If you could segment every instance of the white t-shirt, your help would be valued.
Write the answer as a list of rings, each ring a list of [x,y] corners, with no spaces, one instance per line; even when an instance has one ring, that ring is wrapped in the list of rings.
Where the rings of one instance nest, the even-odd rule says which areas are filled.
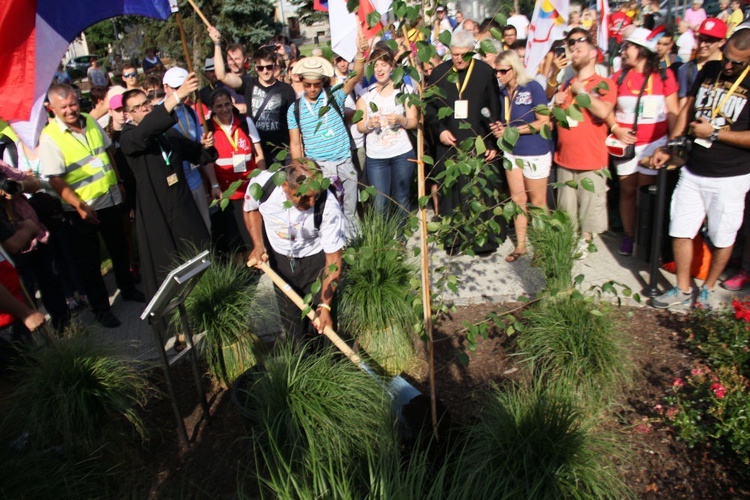
[[[326,199],[320,229],[316,230],[314,226],[314,207],[302,212],[295,207],[283,208],[288,199],[280,186],[274,188],[266,201],[261,204],[250,195],[252,184],[258,184],[262,188],[274,173],[265,170],[250,182],[247,189],[243,208],[245,212],[260,211],[269,242],[274,251],[279,254],[296,258],[308,257],[322,252],[333,253],[342,249],[346,242],[343,211],[335,196],[329,192]]]
[[[679,36],[676,42],[678,49],[677,53],[683,62],[688,62],[691,58],[691,56],[695,46],[695,38],[694,33],[690,30],[689,30]]]
[[[366,153],[368,158],[381,159],[392,158],[407,153],[413,148],[406,131],[400,127],[382,127],[371,131],[366,134]],[[385,116],[393,113],[401,115],[405,114],[404,105],[396,102],[398,91],[394,89],[390,96],[384,96],[378,93],[374,84],[362,98],[366,104],[367,116],[380,116],[382,121],[385,121]],[[377,107],[377,111],[373,111],[372,103]]]
[[[528,27],[530,23],[527,17],[521,14],[516,14],[518,15],[511,16],[507,19],[506,23],[515,27],[517,32],[517,39],[527,39],[528,35]]]

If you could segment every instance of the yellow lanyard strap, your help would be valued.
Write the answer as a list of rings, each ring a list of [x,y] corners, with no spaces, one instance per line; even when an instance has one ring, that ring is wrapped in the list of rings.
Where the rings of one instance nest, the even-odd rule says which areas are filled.
[[[711,123],[715,119],[719,112],[724,106],[733,93],[734,93],[739,85],[745,78],[750,70],[750,65],[748,65],[741,74],[735,81],[727,93],[722,100],[718,107],[714,108],[711,115]]]
[[[235,152],[239,151],[238,146],[238,137],[239,127],[235,129],[234,138],[232,136],[227,130],[223,124],[221,124],[214,116],[213,121],[219,126],[226,136],[230,144]],[[232,117],[232,121],[228,127],[228,129],[230,132],[234,121],[234,117]]]
[[[458,93],[458,97],[461,101],[463,92],[465,91],[468,84],[470,78],[473,72],[475,60],[472,58],[464,81],[462,86],[460,88],[459,85],[458,78],[456,82],[456,86]],[[456,71],[454,66],[453,70]]]

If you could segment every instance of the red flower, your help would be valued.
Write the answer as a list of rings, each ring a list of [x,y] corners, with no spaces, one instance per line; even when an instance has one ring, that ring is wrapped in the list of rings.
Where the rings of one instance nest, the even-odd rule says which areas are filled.
[[[710,389],[715,395],[718,399],[723,399],[726,394],[726,388],[719,383],[717,382],[710,386]]]
[[[684,381],[680,378],[675,378],[673,382],[672,387],[676,389],[684,386]]]
[[[750,322],[750,301],[741,301],[735,298],[732,302],[732,306],[734,310],[736,319],[740,319],[746,322]]]

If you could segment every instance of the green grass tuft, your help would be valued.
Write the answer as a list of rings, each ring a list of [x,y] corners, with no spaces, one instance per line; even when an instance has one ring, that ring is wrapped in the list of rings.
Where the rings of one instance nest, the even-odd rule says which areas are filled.
[[[566,290],[572,287],[572,271],[574,259],[574,250],[578,240],[574,226],[569,215],[560,210],[548,214],[539,210],[534,212],[528,232],[528,237],[534,253],[534,264],[540,268],[544,276],[546,292],[553,295],[558,292]]]

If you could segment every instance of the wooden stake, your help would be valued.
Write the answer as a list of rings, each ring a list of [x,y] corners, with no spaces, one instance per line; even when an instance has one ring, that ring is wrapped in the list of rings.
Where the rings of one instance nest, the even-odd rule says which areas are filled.
[[[193,0],[188,0],[188,2],[193,8],[197,14],[201,19],[207,28],[211,26],[211,25],[200,9],[194,2]]]
[[[186,60],[187,70],[190,74],[194,72],[191,55],[190,54],[188,48],[185,31],[183,26],[182,19],[180,12],[179,11],[175,13],[177,23],[179,30],[184,55]],[[201,121],[203,125],[204,132],[208,132],[208,128],[200,98],[200,93],[196,91],[196,107]]]

